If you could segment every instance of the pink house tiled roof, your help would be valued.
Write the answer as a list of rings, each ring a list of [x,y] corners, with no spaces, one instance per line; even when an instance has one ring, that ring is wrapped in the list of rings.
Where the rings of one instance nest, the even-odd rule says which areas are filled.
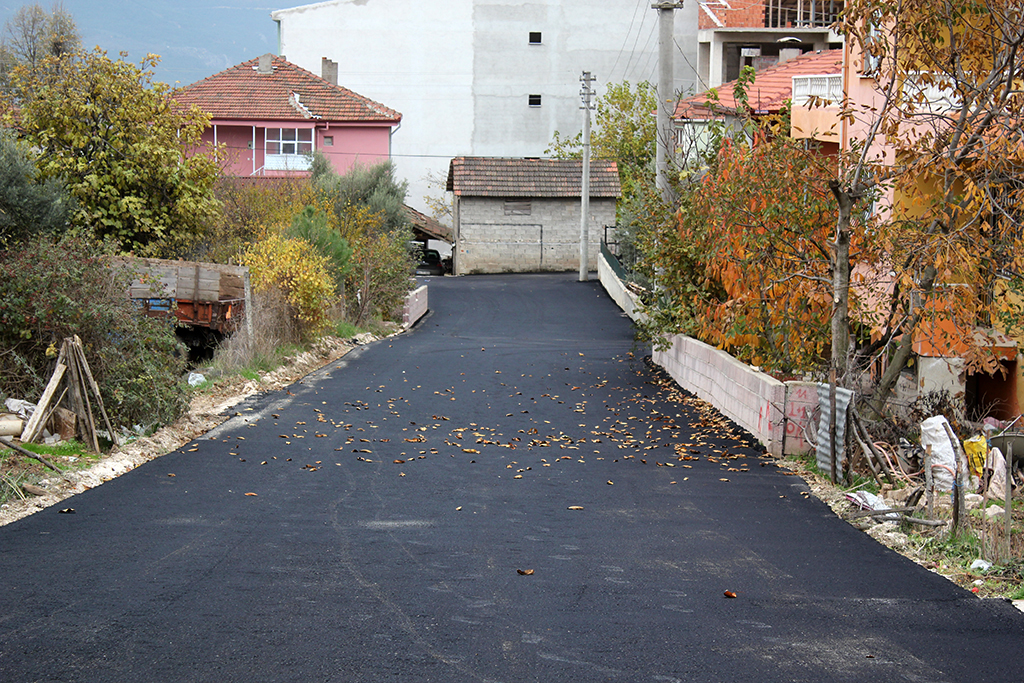
[[[491,197],[569,198],[581,196],[582,160],[479,157],[457,157],[451,161],[446,188],[458,196]],[[621,192],[616,161],[595,159],[590,162],[590,197],[618,198]]]
[[[252,59],[213,75],[186,87],[176,93],[175,100],[182,105],[196,105],[217,120],[270,120],[279,121],[320,119],[325,121],[399,123],[402,114],[343,87],[337,86],[279,57],[267,55],[270,68],[267,73],[258,72],[260,58]]]
[[[777,113],[782,109],[784,102],[792,96],[792,80],[793,76],[830,75],[842,73],[843,55],[842,49],[807,53],[783,63],[758,72],[748,90],[748,104],[755,114]],[[716,118],[723,113],[735,112],[736,104],[733,93],[737,80],[722,84],[716,90],[719,102],[714,111],[707,106],[708,93],[700,94],[678,101],[674,119],[699,119]]]

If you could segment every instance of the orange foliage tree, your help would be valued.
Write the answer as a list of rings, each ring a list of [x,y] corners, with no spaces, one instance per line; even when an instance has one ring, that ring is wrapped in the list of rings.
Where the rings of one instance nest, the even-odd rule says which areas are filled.
[[[679,229],[683,240],[701,244],[704,251],[703,268],[704,285],[697,308],[700,337],[748,362],[784,373],[820,368],[829,348],[830,270],[828,239],[836,216],[836,203],[826,185],[829,159],[804,153],[793,140],[781,137],[770,138],[764,130],[757,130],[752,141],[725,140],[714,166],[695,189],[692,211],[680,215]]]

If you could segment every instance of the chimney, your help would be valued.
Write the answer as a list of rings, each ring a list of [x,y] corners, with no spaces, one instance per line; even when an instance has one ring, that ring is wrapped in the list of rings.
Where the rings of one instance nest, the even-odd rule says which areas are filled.
[[[258,59],[257,73],[263,75],[268,75],[273,73],[272,60],[274,55],[268,53],[260,56]]]
[[[331,60],[323,56],[321,66],[322,78],[333,85],[338,85],[338,63]]]

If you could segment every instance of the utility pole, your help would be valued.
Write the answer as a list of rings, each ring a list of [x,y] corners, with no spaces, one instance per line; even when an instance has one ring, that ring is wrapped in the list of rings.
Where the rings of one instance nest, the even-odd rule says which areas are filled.
[[[671,203],[674,199],[672,190],[668,177],[669,160],[674,148],[675,137],[672,122],[675,101],[674,82],[674,11],[682,7],[682,1],[663,1],[652,4],[652,9],[657,9],[659,16],[659,72],[657,93],[658,97],[656,145],[656,185],[665,203]]]
[[[590,185],[590,151],[591,129],[590,112],[592,108],[591,98],[594,94],[590,84],[597,80],[590,72],[584,71],[580,79],[582,84],[581,89],[582,108],[584,112],[581,184],[581,224],[579,281],[584,282],[588,280],[589,266],[589,228],[588,224]]]

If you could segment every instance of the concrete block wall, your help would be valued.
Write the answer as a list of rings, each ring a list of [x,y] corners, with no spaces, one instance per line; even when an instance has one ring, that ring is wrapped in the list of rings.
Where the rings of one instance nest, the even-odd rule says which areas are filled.
[[[725,415],[750,432],[774,455],[782,455],[784,447],[786,386],[783,382],[756,371],[727,354],[697,340],[681,335],[670,337],[673,346],[666,351],[654,351],[654,361],[661,366],[685,389],[713,405]]]
[[[568,271],[579,269],[580,219],[580,201],[570,199],[533,199],[530,203],[530,215],[505,215],[505,198],[462,197],[458,203],[458,235],[455,247],[455,274],[507,272]],[[596,269],[603,227],[615,223],[615,200],[593,198],[590,203],[588,268]]]
[[[428,309],[428,285],[423,285],[407,294],[403,311],[403,324],[407,327],[411,326],[427,313]]]
[[[634,296],[625,286],[608,263],[603,254],[598,253],[598,275],[603,287],[612,299],[633,321],[638,321],[642,315],[637,310],[637,304]]]

